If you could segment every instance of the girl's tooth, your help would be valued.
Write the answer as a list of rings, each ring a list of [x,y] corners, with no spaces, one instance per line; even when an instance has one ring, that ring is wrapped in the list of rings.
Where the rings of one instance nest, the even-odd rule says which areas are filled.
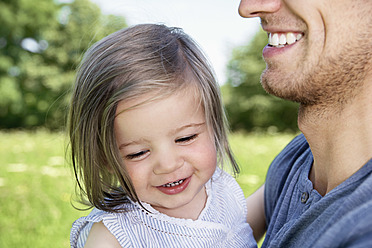
[[[300,40],[302,38],[302,34],[297,34],[296,39],[296,40]]]
[[[170,183],[164,184],[163,187],[172,187],[177,186],[183,183],[184,180],[182,178],[181,180]]]

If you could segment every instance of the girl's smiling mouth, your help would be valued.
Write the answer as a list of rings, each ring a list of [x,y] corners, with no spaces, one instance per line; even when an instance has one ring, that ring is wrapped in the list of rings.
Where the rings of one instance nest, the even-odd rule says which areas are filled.
[[[189,184],[191,180],[191,176],[187,178],[186,178],[159,186],[155,187],[158,189],[163,193],[170,195],[176,194],[180,193],[186,189]]]
[[[168,183],[161,186],[163,187],[172,187],[177,186],[183,183],[185,179],[182,179],[171,183]]]

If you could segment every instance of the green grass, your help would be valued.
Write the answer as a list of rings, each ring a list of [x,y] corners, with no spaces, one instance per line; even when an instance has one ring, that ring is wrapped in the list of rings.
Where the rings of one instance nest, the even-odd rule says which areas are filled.
[[[70,168],[65,161],[64,155],[66,142],[64,134],[58,133],[51,133],[40,130],[35,132],[0,132],[0,247],[69,247],[69,235],[72,221],[88,213],[75,210],[70,203],[71,196],[74,192],[74,186]],[[295,135],[272,135],[256,134],[252,135],[232,134],[231,139],[233,150],[241,167],[241,173],[237,180],[247,196],[263,183],[267,168],[273,158],[288,142]]]

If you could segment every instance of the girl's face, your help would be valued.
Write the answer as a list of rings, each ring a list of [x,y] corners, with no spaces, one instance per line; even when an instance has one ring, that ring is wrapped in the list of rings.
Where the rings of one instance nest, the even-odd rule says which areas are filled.
[[[173,217],[197,219],[205,204],[207,198],[204,185],[212,176],[216,168],[217,155],[213,136],[207,126],[203,109],[199,104],[199,100],[192,90],[180,91],[170,96],[153,101],[130,108],[141,103],[156,95],[147,95],[128,102],[123,101],[119,103],[116,114],[115,125],[116,140],[125,165],[140,200],[150,204],[159,211]]]

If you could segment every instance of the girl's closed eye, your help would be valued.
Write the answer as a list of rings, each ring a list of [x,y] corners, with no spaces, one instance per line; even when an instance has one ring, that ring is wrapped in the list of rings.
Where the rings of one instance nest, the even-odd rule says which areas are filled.
[[[193,141],[198,137],[198,134],[195,134],[191,135],[177,139],[175,141],[176,143],[185,144],[191,143]]]
[[[125,159],[132,160],[139,160],[143,158],[148,154],[149,150],[146,150],[142,151],[126,155],[125,158]]]

